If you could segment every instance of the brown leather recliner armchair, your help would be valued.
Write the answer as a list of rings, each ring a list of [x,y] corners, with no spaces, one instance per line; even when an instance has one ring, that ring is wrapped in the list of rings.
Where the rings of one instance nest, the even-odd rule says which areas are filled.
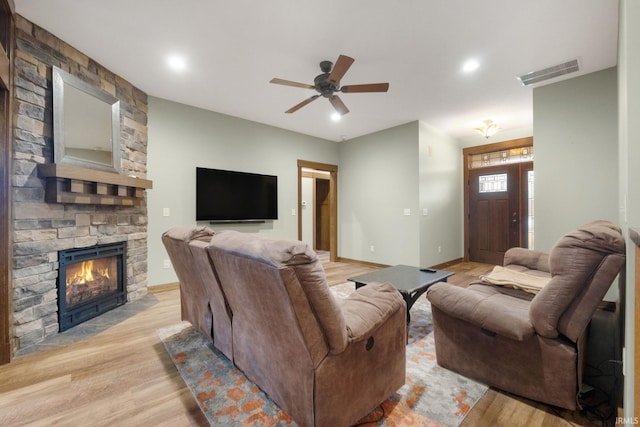
[[[505,267],[538,276],[547,276],[551,279],[534,297],[521,291],[482,284],[473,284],[466,288],[440,283],[433,285],[426,294],[432,305],[437,361],[439,365],[481,382],[524,397],[573,410],[577,409],[577,397],[582,380],[588,325],[595,311],[625,262],[625,241],[618,227],[607,221],[595,221],[563,236],[548,254],[519,248],[510,249],[505,255]]]

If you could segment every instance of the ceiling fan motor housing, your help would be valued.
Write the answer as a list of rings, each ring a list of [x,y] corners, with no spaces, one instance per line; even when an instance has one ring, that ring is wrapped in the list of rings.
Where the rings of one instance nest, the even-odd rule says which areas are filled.
[[[324,73],[315,77],[314,82],[315,86],[315,90],[319,92],[322,96],[327,97],[332,97],[335,91],[339,90],[339,83],[333,83],[328,80],[329,73]]]
[[[314,78],[314,82],[315,88],[322,96],[328,98],[333,96],[334,92],[339,91],[339,83],[337,82],[332,83],[328,80],[333,64],[331,61],[325,60],[320,63],[320,68],[323,73],[318,75]]]

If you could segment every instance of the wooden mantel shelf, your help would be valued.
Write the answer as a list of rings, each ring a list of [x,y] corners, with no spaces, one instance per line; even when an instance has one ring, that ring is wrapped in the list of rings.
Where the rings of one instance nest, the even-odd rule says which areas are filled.
[[[131,206],[140,204],[144,197],[144,190],[152,188],[152,181],[140,178],[131,177],[115,173],[90,169],[64,164],[51,163],[38,165],[38,175],[46,180],[45,201],[49,203],[68,203]]]

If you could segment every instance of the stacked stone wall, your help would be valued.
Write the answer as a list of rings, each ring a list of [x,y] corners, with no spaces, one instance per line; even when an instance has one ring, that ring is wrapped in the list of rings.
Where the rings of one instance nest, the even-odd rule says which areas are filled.
[[[38,177],[38,165],[53,162],[53,124],[52,66],[56,66],[114,96],[120,100],[121,158],[121,173],[146,179],[147,165],[147,98],[146,94],[52,34],[18,15],[16,21],[16,38],[13,113],[14,127],[11,194],[12,214],[12,251],[12,353],[42,341],[48,336],[58,333],[57,290],[58,251],[120,241],[127,241],[127,261],[126,284],[128,301],[134,300],[146,295],[147,289],[147,214],[146,197],[142,204],[133,207],[69,204],[51,204],[45,202],[45,180]]]

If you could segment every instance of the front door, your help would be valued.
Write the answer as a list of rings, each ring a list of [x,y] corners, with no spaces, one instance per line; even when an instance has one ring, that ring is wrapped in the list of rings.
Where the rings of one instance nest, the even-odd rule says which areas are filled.
[[[469,205],[469,260],[479,262],[497,265],[502,265],[504,254],[511,247],[522,246],[520,227],[522,216],[519,202],[521,189],[520,178],[520,164],[507,164],[498,166],[470,170],[468,183]]]

